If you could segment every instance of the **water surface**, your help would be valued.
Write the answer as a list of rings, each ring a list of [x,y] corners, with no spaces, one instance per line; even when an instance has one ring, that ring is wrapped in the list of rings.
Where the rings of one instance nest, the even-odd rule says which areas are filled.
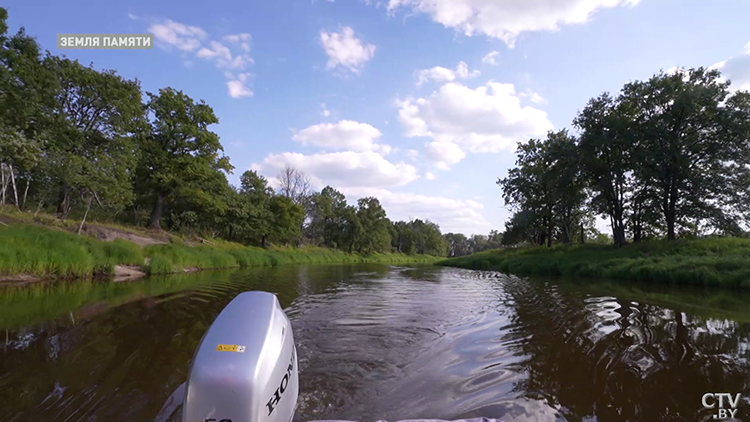
[[[702,409],[701,396],[707,392],[750,393],[750,298],[731,291],[656,288],[603,282],[582,283],[510,277],[497,273],[434,267],[403,267],[361,264],[250,269],[225,272],[207,272],[124,283],[83,282],[0,290],[0,421],[179,421],[182,393],[190,359],[202,336],[221,309],[239,292],[259,289],[276,293],[292,322],[300,360],[300,397],[295,422],[317,419],[390,420],[417,418],[455,419],[482,416],[512,421],[681,421],[712,420],[715,411]],[[738,413],[740,420],[750,420],[750,405],[743,400]]]

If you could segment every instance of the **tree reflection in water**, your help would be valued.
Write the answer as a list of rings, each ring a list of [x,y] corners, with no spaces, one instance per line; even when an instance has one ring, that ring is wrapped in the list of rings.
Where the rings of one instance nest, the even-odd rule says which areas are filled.
[[[715,411],[702,410],[701,397],[705,392],[741,392],[746,397],[750,389],[750,324],[726,320],[689,316],[682,312],[613,297],[562,294],[558,285],[510,279],[504,287],[513,299],[514,314],[509,332],[503,339],[523,359],[509,366],[527,376],[515,384],[515,391],[528,398],[543,399],[559,410],[569,421],[586,420],[592,416],[601,421],[648,420],[709,420]],[[749,414],[750,406],[742,402],[738,415]]]

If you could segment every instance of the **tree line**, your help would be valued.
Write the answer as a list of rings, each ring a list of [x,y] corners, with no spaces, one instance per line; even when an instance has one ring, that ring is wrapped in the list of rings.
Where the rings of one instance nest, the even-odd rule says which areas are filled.
[[[312,244],[361,253],[396,252],[445,256],[449,248],[437,225],[427,220],[391,221],[376,197],[359,198],[356,205],[349,205],[344,195],[329,185],[317,193],[311,189],[309,177],[289,166],[278,175],[280,186],[274,190],[267,179],[251,170],[242,173],[239,187],[229,184],[227,177],[234,169],[224,152],[219,137],[209,127],[219,122],[211,106],[171,87],[160,89],[157,93],[143,92],[139,81],[126,79],[112,70],[100,71],[70,59],[43,52],[39,44],[22,29],[14,35],[8,35],[7,10],[0,9],[0,201],[28,211],[56,213],[59,218],[81,218],[81,226],[92,216],[110,221],[215,236],[242,243],[265,246],[269,243],[292,245]]]
[[[572,134],[566,129],[549,133],[545,139],[532,139],[518,147],[516,165],[505,178],[498,179],[505,201],[514,211],[505,228],[503,243],[509,245],[525,242],[550,246],[554,243],[586,242],[592,231],[595,215],[608,219],[612,230],[611,240],[617,245],[651,239],[665,238],[670,240],[708,235],[729,236],[748,236],[747,226],[750,221],[750,92],[730,90],[730,81],[723,81],[718,70],[698,68],[667,73],[662,71],[647,80],[627,83],[616,96],[606,92],[590,100],[572,121],[579,134]]]

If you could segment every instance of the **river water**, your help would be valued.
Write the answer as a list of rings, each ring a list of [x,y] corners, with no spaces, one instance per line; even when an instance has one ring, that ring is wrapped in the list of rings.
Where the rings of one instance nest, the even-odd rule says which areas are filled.
[[[83,282],[2,289],[0,297],[0,421],[179,421],[183,387],[192,353],[215,317],[236,294],[250,290],[274,291],[291,319],[299,355],[300,397],[295,422],[323,419],[372,421],[382,419],[491,417],[509,421],[683,421],[712,420],[718,409],[702,409],[703,393],[743,393],[736,419],[750,421],[750,298],[731,291],[658,288],[606,282],[589,283],[512,277],[496,273],[434,267],[405,267],[363,264],[265,268],[223,272],[205,272],[125,283]]]

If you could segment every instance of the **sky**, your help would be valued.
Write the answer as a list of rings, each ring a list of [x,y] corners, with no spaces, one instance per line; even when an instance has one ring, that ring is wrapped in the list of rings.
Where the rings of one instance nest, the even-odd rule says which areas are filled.
[[[732,89],[750,89],[750,2],[738,0],[291,0],[76,1],[5,0],[11,32],[23,26],[45,49],[102,69],[114,69],[126,78],[138,78],[147,93],[171,86],[211,105],[221,123],[210,128],[218,134],[235,169],[228,179],[236,185],[242,172],[250,168],[272,180],[285,165],[291,165],[309,176],[316,190],[330,185],[346,194],[351,204],[364,195],[378,197],[392,220],[428,219],[439,224],[443,232],[487,234],[492,229],[502,230],[512,210],[505,206],[496,179],[505,177],[515,161],[514,149],[517,143],[545,136],[548,130],[571,129],[572,121],[589,99],[605,92],[618,92],[625,83],[681,67],[713,66],[732,82]],[[56,50],[56,35],[60,33],[153,33],[156,47],[149,50]]]

